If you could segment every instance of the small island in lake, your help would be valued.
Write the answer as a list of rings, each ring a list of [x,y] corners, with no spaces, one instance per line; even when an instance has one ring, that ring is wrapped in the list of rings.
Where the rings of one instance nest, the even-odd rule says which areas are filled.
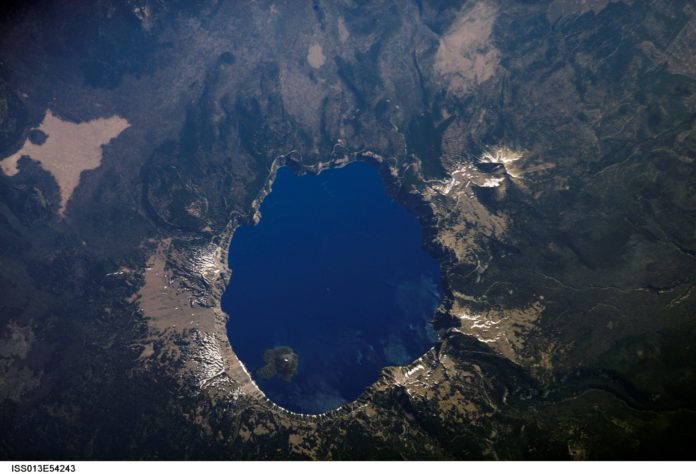
[[[299,363],[299,358],[298,354],[294,352],[292,348],[286,346],[276,347],[277,348],[267,349],[264,353],[264,361],[265,365],[257,370],[257,375],[264,379],[270,379],[276,376],[285,382],[290,383],[298,371]]]

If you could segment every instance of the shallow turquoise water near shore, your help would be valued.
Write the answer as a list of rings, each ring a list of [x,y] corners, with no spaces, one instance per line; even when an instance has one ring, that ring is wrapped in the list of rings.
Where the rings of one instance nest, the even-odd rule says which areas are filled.
[[[357,398],[363,390],[376,381],[383,367],[408,363],[426,351],[436,339],[429,322],[441,297],[438,262],[422,248],[422,228],[416,217],[388,196],[378,171],[370,165],[360,162],[338,169],[327,170],[318,175],[296,176],[287,168],[280,169],[272,190],[261,205],[262,217],[258,225],[238,228],[233,237],[229,256],[232,278],[222,300],[222,308],[229,314],[228,333],[233,348],[267,396],[283,408],[304,413],[321,413]],[[264,364],[264,351],[279,347],[290,347],[299,358],[298,371],[287,380],[257,372]]]

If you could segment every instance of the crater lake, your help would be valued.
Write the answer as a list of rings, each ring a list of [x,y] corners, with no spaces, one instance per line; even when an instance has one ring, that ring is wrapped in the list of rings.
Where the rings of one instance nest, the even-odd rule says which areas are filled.
[[[423,229],[416,216],[388,195],[378,170],[369,163],[358,162],[339,168],[326,170],[317,175],[296,175],[287,167],[280,168],[271,190],[260,206],[261,218],[256,226],[242,226],[235,231],[228,254],[232,277],[222,299],[222,309],[229,315],[228,334],[232,347],[263,392],[279,406],[300,413],[322,413],[356,399],[370,385],[376,381],[385,366],[407,364],[423,354],[435,341],[435,333],[430,323],[441,297],[439,263],[423,247]]]

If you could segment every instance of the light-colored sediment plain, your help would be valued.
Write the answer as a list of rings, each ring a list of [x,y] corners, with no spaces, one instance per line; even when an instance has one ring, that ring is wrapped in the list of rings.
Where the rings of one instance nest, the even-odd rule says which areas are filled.
[[[500,60],[500,54],[491,40],[492,29],[497,15],[496,9],[486,2],[478,2],[472,7],[466,7],[450,29],[440,40],[435,59],[435,70],[445,79],[449,91],[456,95],[465,95],[471,88],[484,82],[496,74]]]
[[[171,247],[171,241],[167,239],[161,243],[151,256],[144,274],[144,284],[131,300],[137,301],[149,328],[149,338],[143,341],[144,348],[140,358],[144,360],[163,357],[178,359],[183,366],[182,373],[184,378],[194,381],[199,390],[225,376],[235,382],[234,397],[242,394],[258,398],[265,397],[255,384],[244,366],[233,351],[226,334],[227,317],[219,307],[201,307],[194,303],[195,298],[190,289],[183,285],[181,279],[168,269],[166,263]],[[194,258],[194,264],[200,267],[202,276],[216,278],[227,257],[225,252],[207,258],[198,256]],[[184,354],[175,340],[184,337],[192,341],[190,349]]]
[[[44,144],[34,144],[28,138],[20,150],[0,162],[0,167],[6,175],[13,176],[19,172],[18,163],[21,157],[26,156],[40,163],[42,167],[53,175],[60,189],[61,201],[59,211],[63,215],[66,204],[80,181],[80,176],[83,171],[95,169],[100,166],[102,157],[102,146],[107,144],[131,125],[123,118],[116,116],[75,123],[63,120],[53,114],[51,110],[47,110],[45,117],[38,128],[48,136]]]
[[[339,38],[342,43],[344,43],[348,40],[350,36],[350,32],[348,30],[342,17],[339,17],[338,22],[338,26]]]
[[[318,69],[323,65],[326,59],[321,44],[315,43],[310,46],[307,57],[308,62],[313,68]]]

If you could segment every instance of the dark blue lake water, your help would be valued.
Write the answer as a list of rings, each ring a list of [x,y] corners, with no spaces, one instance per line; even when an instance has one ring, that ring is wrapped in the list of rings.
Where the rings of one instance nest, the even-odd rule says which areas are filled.
[[[326,170],[317,176],[296,176],[287,168],[280,169],[272,190],[261,205],[262,218],[257,226],[240,228],[234,233],[229,256],[232,278],[222,300],[222,308],[229,314],[228,333],[233,348],[267,396],[283,408],[304,413],[318,413],[332,409],[357,398],[363,390],[376,381],[382,367],[408,363],[426,351],[436,339],[429,322],[440,299],[438,262],[422,248],[422,229],[416,217],[388,196],[377,169],[361,161],[339,169]],[[289,348],[267,354],[273,361],[271,371],[264,359],[264,351],[280,347]]]

